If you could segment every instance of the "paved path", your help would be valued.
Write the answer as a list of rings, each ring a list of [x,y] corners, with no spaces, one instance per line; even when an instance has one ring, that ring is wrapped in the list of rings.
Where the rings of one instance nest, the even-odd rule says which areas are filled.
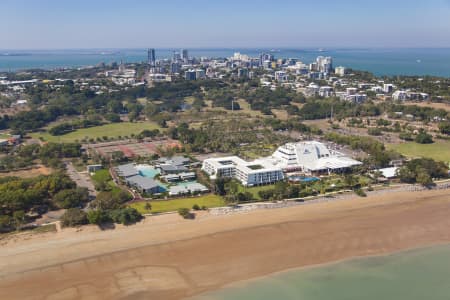
[[[91,180],[88,173],[86,172],[79,172],[76,170],[71,162],[67,162],[66,165],[67,173],[72,180],[80,187],[85,187],[88,189],[90,198],[91,197],[95,197],[97,194],[94,185]]]

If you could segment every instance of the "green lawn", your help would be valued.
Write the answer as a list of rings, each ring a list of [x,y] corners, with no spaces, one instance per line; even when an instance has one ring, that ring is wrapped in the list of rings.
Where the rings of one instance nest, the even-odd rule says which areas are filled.
[[[130,206],[136,209],[141,213],[158,213],[174,211],[178,210],[180,208],[187,208],[191,209],[194,204],[201,206],[199,207],[205,206],[209,208],[214,207],[218,207],[226,205],[223,199],[219,196],[212,194],[206,195],[193,197],[168,200],[164,200],[150,201],[152,208],[149,212],[144,208],[146,201],[138,202],[130,204]]]
[[[102,182],[107,182],[112,180],[112,178],[110,174],[108,169],[103,169],[96,171],[91,178],[92,178],[93,181],[97,183]]]
[[[276,186],[273,184],[269,185],[265,185],[252,187],[245,187],[240,184],[238,186],[238,191],[243,193],[248,192],[252,194],[254,199],[257,200],[261,200],[261,199],[258,193],[260,191],[270,190],[274,188]]]
[[[100,126],[93,127],[80,129],[61,136],[53,136],[46,132],[44,133],[42,132],[30,134],[34,138],[42,138],[46,141],[53,142],[61,142],[66,143],[75,142],[76,140],[80,141],[85,138],[91,138],[96,139],[97,137],[101,137],[105,136],[110,137],[127,136],[131,136],[131,134],[139,134],[142,130],[146,129],[150,130],[157,129],[161,129],[158,125],[152,122],[140,122],[136,123],[126,122],[122,122],[120,123],[113,123]]]
[[[408,157],[416,158],[419,157],[425,157],[434,159],[439,161],[450,162],[450,141],[441,141],[439,140],[432,144],[420,144],[413,142],[407,142],[399,144],[387,144],[388,149],[392,149]]]

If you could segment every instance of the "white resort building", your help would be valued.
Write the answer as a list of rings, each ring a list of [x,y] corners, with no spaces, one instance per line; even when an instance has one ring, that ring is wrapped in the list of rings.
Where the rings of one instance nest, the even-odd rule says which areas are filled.
[[[250,186],[274,183],[284,179],[283,171],[276,167],[265,166],[259,163],[253,162],[247,162],[236,156],[229,156],[231,157],[212,158],[204,160],[202,167],[202,170],[209,174],[211,179],[215,179],[218,177],[228,177],[235,178],[241,182],[245,186]]]
[[[218,176],[235,178],[241,182],[244,186],[250,186],[267,184],[276,182],[284,179],[284,173],[299,171],[306,173],[323,173],[340,172],[361,164],[361,163],[338,152],[329,150],[324,144],[316,141],[304,141],[306,142],[288,143],[279,147],[272,156],[259,159],[251,162],[247,162],[235,156],[216,158],[212,158],[204,160],[202,170],[209,174],[211,179],[217,178]]]
[[[278,148],[271,157],[265,158],[286,172],[295,171],[301,171],[309,173],[328,172],[336,172],[343,171],[349,168],[363,164],[336,151],[332,151],[329,149],[322,143],[315,141],[304,141],[306,142],[288,143]]]

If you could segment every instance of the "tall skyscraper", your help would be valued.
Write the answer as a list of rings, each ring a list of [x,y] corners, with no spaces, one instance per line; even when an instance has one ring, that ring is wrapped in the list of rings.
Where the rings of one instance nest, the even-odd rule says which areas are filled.
[[[149,50],[148,48],[148,62],[147,62],[151,71],[154,71],[156,67],[156,59],[155,50],[154,48],[150,48]]]
[[[186,49],[181,49],[181,59],[185,62],[187,62],[189,59],[188,54],[188,50]]]
[[[332,59],[333,58],[329,57],[318,56],[316,60],[317,66],[319,72],[327,73],[331,73],[333,69],[332,63]]]

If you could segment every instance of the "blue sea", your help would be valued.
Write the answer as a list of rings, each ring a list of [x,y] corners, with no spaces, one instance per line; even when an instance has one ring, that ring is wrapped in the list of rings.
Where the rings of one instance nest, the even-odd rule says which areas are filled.
[[[409,48],[383,49],[379,48],[373,49],[264,49],[230,49],[189,49],[189,56],[202,57],[212,57],[216,58],[233,56],[234,52],[238,52],[256,57],[262,52],[272,51],[276,58],[298,58],[307,64],[312,61],[319,55],[333,56],[335,67],[340,65],[356,69],[369,71],[377,75],[430,75],[450,77],[450,48]],[[13,71],[37,68],[48,69],[93,66],[101,62],[107,63],[124,61],[129,63],[145,61],[147,54],[146,49],[105,49],[75,50],[0,50],[0,71]],[[156,49],[156,55],[158,59],[171,57],[174,50],[180,49]]]
[[[403,252],[392,255],[355,259],[325,266],[289,271],[246,282],[236,284],[192,298],[192,300],[272,300],[276,299],[291,300],[381,300],[446,300],[450,299],[450,245]]]

